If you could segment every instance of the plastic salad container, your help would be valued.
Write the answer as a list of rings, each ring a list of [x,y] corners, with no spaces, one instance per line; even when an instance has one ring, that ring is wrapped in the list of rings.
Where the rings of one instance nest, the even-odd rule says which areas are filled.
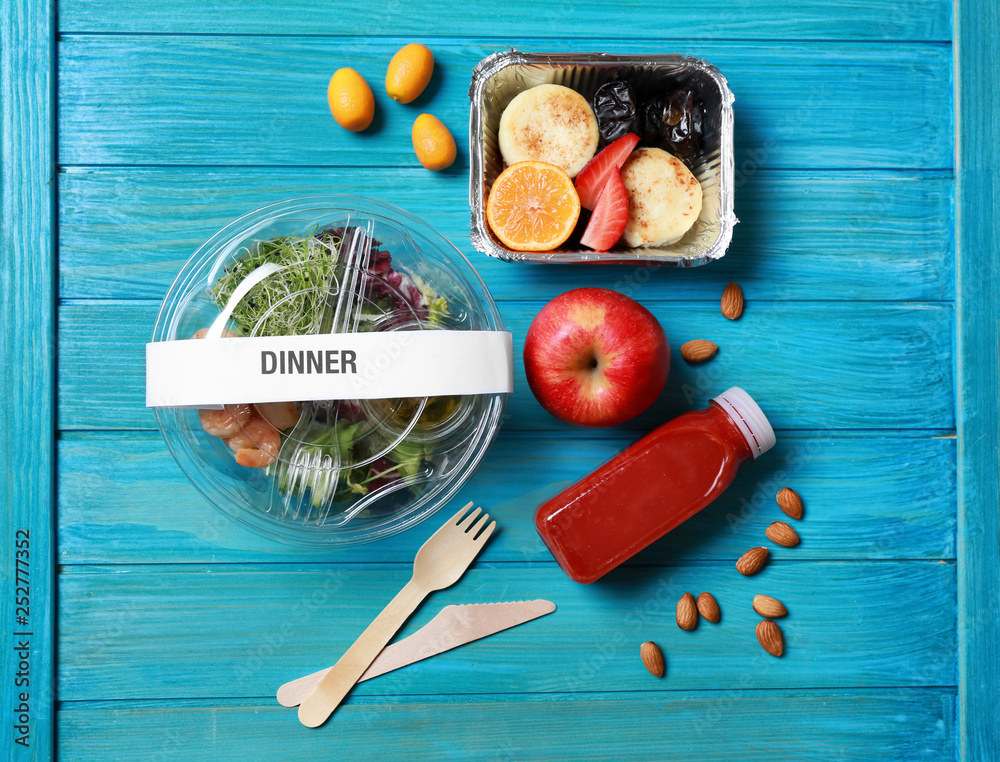
[[[275,400],[274,389],[286,384],[344,383],[362,360],[355,351],[283,351],[297,341],[380,341],[379,372],[396,388],[420,379],[400,380],[393,347],[406,347],[416,339],[506,337],[506,357],[497,357],[495,376],[510,376],[509,341],[495,303],[473,267],[450,242],[424,222],[398,208],[355,196],[293,198],[250,212],[219,231],[184,264],[163,301],[147,351],[147,395],[168,448],[190,481],[215,507],[244,526],[276,540],[298,545],[329,546],[371,542],[402,531],[426,519],[454,496],[485,455],[499,427],[508,387],[496,392],[428,395],[426,384],[411,396],[374,397],[364,394]],[[207,376],[206,386],[220,386],[212,399],[154,405],[149,400],[151,375],[172,375],[170,364],[153,365],[151,351],[167,347],[204,353],[176,374],[180,385],[222,356],[219,373]],[[259,352],[259,381],[226,399],[226,383],[238,388],[244,380],[230,374],[230,354],[249,347],[280,348]],[[438,362],[421,350],[420,362]],[[268,383],[277,384],[269,397],[263,391]]]
[[[726,254],[737,219],[734,213],[733,95],[724,76],[711,64],[701,59],[674,54],[646,55],[617,55],[598,53],[538,54],[509,50],[491,55],[479,62],[473,71],[470,89],[470,182],[471,240],[475,249],[502,260],[553,263],[608,262],[693,267],[717,260]],[[604,253],[573,245],[571,240],[555,250],[538,252],[515,251],[502,244],[488,227],[485,212],[489,191],[504,165],[499,147],[498,128],[503,111],[518,93],[540,84],[558,84],[574,89],[590,101],[601,84],[620,79],[631,82],[640,96],[681,87],[695,92],[702,105],[704,122],[703,148],[691,168],[703,190],[703,207],[697,222],[679,241],[668,245],[632,248],[621,244]]]

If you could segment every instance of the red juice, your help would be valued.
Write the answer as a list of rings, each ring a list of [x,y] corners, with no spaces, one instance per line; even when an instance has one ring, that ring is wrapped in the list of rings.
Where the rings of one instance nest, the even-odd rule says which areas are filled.
[[[557,561],[573,580],[584,583],[593,582],[710,504],[731,484],[741,464],[766,452],[775,442],[774,432],[760,408],[744,390],[735,386],[712,400],[707,410],[689,412],[659,427],[589,475],[539,507],[535,515],[536,528]]]

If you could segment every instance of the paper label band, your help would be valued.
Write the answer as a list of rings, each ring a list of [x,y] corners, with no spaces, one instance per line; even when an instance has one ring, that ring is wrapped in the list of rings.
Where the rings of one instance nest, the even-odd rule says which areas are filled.
[[[217,407],[222,404],[339,399],[371,399],[476,394],[509,393],[513,390],[512,334],[492,331],[439,331],[429,330],[248,338],[197,339],[149,343],[146,347],[146,406],[151,407]]]

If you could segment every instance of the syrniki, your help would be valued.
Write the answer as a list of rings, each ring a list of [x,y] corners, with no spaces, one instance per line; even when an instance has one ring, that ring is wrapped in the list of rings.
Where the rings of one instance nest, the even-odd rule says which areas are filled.
[[[640,148],[633,152],[622,167],[621,173],[629,198],[629,218],[624,235],[625,242],[632,247],[669,245],[681,239],[699,217],[702,206],[702,190],[699,182],[680,159],[658,148]]]
[[[540,85],[518,93],[501,115],[498,132],[499,145],[504,162],[508,165],[523,161],[542,161],[563,169],[570,177],[574,177],[595,154],[599,140],[598,124],[592,108],[585,98],[570,88],[558,85]]]

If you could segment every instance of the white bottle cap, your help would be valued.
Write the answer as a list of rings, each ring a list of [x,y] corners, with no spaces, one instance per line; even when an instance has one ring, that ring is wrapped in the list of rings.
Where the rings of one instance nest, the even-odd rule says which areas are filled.
[[[744,390],[738,387],[732,387],[713,399],[729,416],[737,426],[745,438],[754,459],[765,453],[774,446],[776,439],[774,431],[760,407]]]

